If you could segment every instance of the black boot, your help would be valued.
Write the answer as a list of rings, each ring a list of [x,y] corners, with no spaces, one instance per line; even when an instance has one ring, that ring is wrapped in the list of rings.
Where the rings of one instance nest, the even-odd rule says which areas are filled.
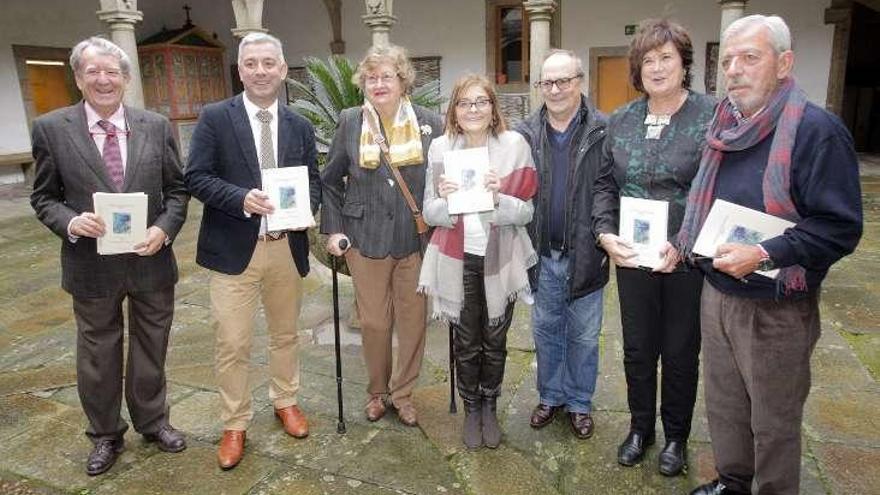
[[[482,402],[478,399],[474,400],[463,399],[465,410],[465,417],[463,427],[463,442],[468,449],[475,449],[479,448],[483,445],[481,419]]]
[[[497,418],[497,397],[484,396],[482,408],[482,440],[486,447],[495,449],[500,445],[501,439],[501,433]]]

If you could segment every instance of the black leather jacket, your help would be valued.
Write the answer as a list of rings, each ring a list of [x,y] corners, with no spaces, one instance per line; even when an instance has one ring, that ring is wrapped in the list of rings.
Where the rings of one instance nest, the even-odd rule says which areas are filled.
[[[598,247],[592,230],[593,186],[597,178],[602,158],[602,147],[605,136],[607,120],[592,104],[587,98],[582,96],[578,126],[572,138],[572,158],[566,195],[566,210],[564,250],[569,258],[569,300],[579,298],[601,288],[608,282],[609,274],[606,253]],[[551,180],[551,153],[547,135],[546,106],[542,107],[516,126],[516,131],[522,134],[530,146],[539,177],[539,189],[534,201],[536,214],[527,229],[537,252],[543,252],[542,244],[548,231],[547,224],[550,208]],[[529,272],[532,289],[537,291],[537,279],[540,268],[540,261]]]

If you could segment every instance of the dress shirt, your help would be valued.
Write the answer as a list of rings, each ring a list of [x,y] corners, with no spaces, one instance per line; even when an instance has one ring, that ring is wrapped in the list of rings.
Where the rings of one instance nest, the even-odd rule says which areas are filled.
[[[103,159],[103,149],[106,136],[106,132],[97,123],[102,120],[107,120],[113,124],[117,129],[117,138],[120,150],[122,161],[123,171],[125,171],[127,163],[127,126],[124,111],[124,106],[120,104],[117,110],[107,119],[102,118],[92,106],[86,101],[84,105],[86,116],[87,127],[100,155]],[[70,230],[71,225],[76,217],[74,217],[68,224],[68,239],[71,243],[75,243],[79,238],[79,236],[73,235]]]
[[[118,109],[107,119],[102,118],[87,101],[84,105],[86,114],[87,126],[99,153],[103,157],[103,148],[106,137],[106,133],[97,123],[102,120],[107,120],[115,126],[117,130],[117,135],[122,161],[123,171],[126,171],[127,161],[127,150],[128,130],[125,118],[124,110],[124,106],[120,104]]]
[[[261,129],[262,123],[257,117],[257,113],[261,110],[267,110],[273,115],[270,124],[272,139],[276,165],[281,166],[278,162],[278,103],[275,99],[270,106],[264,109],[249,100],[246,93],[242,95],[245,108],[251,128],[255,147],[259,161],[261,145]]]
[[[261,110],[268,110],[272,116],[270,124],[272,138],[272,142],[275,158],[275,162],[277,166],[282,166],[278,161],[278,103],[275,99],[270,106],[264,109],[250,101],[246,93],[243,93],[243,100],[248,119],[252,132],[252,136],[257,154],[258,162],[260,157],[262,123],[257,117],[257,113]],[[260,233],[262,235],[267,233],[267,228],[266,217],[261,218]],[[249,218],[251,214],[245,210],[244,215]]]

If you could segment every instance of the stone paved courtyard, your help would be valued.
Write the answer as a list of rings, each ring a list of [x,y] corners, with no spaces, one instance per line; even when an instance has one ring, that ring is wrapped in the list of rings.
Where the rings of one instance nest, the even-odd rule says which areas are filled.
[[[59,288],[59,241],[33,218],[24,186],[1,186],[0,191],[0,463],[0,493],[29,494],[433,494],[681,494],[715,476],[701,390],[690,445],[690,471],[672,480],[657,474],[657,446],[651,448],[641,466],[626,469],[616,464],[616,447],[628,430],[619,313],[613,280],[607,291],[599,379],[594,403],[597,428],[593,439],[577,441],[561,418],[540,432],[528,427],[528,414],[536,401],[534,353],[526,306],[519,306],[509,339],[509,355],[500,410],[505,441],[498,450],[465,451],[460,441],[461,414],[448,413],[448,348],[446,327],[434,323],[429,329],[427,355],[415,399],[420,415],[420,428],[404,428],[393,413],[375,424],[362,417],[365,381],[357,331],[343,326],[343,362],[347,433],[337,435],[330,272],[315,262],[308,278],[300,324],[303,362],[300,403],[311,420],[311,436],[301,441],[286,436],[273,416],[268,395],[264,321],[259,317],[252,374],[256,413],[242,464],[227,473],[217,468],[215,453],[221,431],[212,369],[213,333],[207,292],[209,273],[194,264],[195,240],[202,207],[193,200],[188,221],[175,243],[181,274],[167,366],[172,423],[188,434],[189,449],[178,455],[162,453],[130,429],[125,452],[109,473],[92,479],[84,474],[84,461],[90,449],[75,387],[74,355],[75,331],[69,296]],[[815,352],[813,388],[805,410],[802,491],[806,494],[880,494],[880,388],[877,381],[880,358],[880,281],[880,163],[867,157],[863,166],[865,235],[858,251],[835,267],[825,283],[822,299],[823,334]],[[341,278],[342,321],[347,323],[352,291],[348,278]]]

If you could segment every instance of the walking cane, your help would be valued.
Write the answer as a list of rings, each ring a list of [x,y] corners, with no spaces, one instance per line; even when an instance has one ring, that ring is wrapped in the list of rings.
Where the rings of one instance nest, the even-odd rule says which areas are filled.
[[[337,393],[338,413],[337,434],[346,434],[346,427],[344,419],[343,406],[342,375],[340,337],[340,320],[338,296],[338,284],[337,267],[338,259],[336,256],[332,256],[331,268],[332,272],[332,290],[333,306],[334,328],[334,341],[336,365],[336,375]],[[348,248],[348,239],[343,239],[339,241],[339,248],[343,251]]]
[[[450,387],[450,401],[449,410],[451,414],[457,414],[457,408],[455,398],[455,374],[454,351],[454,327],[452,323],[449,323],[449,365]]]

